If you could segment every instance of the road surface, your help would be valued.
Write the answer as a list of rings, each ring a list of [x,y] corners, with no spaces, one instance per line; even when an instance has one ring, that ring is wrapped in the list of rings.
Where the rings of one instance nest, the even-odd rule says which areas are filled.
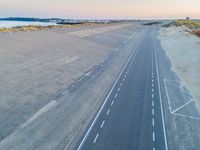
[[[157,150],[155,149],[163,150],[168,149],[166,135],[164,118],[163,111],[162,101],[160,91],[159,74],[157,64],[155,38],[155,33],[154,28],[151,28],[140,42],[137,47],[137,48],[133,50],[133,54],[127,62],[113,87],[108,95],[99,111],[96,115],[94,119],[91,123],[77,148],[79,150],[127,150],[134,149],[141,150],[149,149]]]

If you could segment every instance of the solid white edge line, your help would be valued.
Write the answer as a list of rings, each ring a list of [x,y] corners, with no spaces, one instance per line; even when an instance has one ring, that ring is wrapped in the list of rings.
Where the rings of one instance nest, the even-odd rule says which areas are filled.
[[[108,100],[111,94],[119,80],[125,69],[131,60],[131,59],[133,56],[133,59],[133,61],[135,57],[134,58],[133,55],[134,57],[136,55],[138,50],[137,50],[140,46],[144,39],[144,37],[142,37],[138,43],[137,45],[132,52],[132,53],[128,60],[121,71],[117,79],[112,87],[110,91],[106,97],[101,107],[95,117],[92,123],[88,129],[85,135],[81,141],[81,142],[78,147],[77,150],[81,150],[82,147],[85,142],[85,141],[87,138],[94,125],[96,122],[96,121],[104,107]]]
[[[160,80],[158,72],[159,71],[158,68],[157,54],[155,46],[155,28],[154,30],[154,54],[155,58],[156,70],[158,83],[159,97],[160,101],[161,113],[162,122],[163,128],[164,137],[165,145],[165,150],[168,150],[168,146],[166,134],[166,129],[164,119],[163,106],[161,94],[160,84]]]
[[[165,92],[166,92],[168,103],[170,111],[171,114],[172,111],[171,104],[170,104],[168,91],[166,83],[166,80],[164,79]]]

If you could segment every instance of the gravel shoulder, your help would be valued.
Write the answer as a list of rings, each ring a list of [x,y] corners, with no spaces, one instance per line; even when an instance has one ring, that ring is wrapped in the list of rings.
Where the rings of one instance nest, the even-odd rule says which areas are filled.
[[[161,40],[161,44],[163,48],[166,52],[168,56],[171,60],[172,66],[172,70],[173,70],[177,73],[180,78],[183,85],[189,89],[195,99],[198,108],[200,111],[200,80],[199,76],[200,72],[200,38],[187,32],[186,33],[186,28],[178,27],[170,27],[166,28],[161,28],[159,32],[159,39]]]

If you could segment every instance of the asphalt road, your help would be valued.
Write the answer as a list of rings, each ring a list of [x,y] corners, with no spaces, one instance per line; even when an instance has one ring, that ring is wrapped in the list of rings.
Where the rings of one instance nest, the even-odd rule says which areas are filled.
[[[96,115],[78,144],[77,149],[80,150],[127,150],[134,149],[141,150],[154,149],[163,150],[168,149],[166,135],[162,101],[160,93],[159,71],[157,65],[155,38],[155,34],[154,27],[153,27],[147,31],[143,39],[141,40],[136,49],[133,50],[133,54],[127,62],[122,71]]]

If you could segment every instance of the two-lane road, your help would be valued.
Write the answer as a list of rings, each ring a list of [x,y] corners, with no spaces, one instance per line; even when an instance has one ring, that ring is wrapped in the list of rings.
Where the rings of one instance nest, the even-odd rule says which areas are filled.
[[[154,28],[151,28],[133,51],[133,53],[130,57],[108,95],[85,133],[80,141],[79,145],[77,147],[78,150],[131,150],[129,149],[138,150],[167,150],[167,144],[164,120],[160,90],[156,53],[155,44],[155,33]]]

